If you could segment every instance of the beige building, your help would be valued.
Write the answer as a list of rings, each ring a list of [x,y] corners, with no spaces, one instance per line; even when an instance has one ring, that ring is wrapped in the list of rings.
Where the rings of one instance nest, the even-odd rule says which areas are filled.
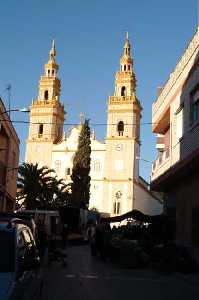
[[[199,116],[199,28],[198,28],[163,88],[159,91],[160,93],[153,105],[152,114],[153,132],[157,134],[157,142],[158,156],[156,160],[153,164],[151,179],[151,186],[153,190],[165,192],[165,207],[168,213],[176,213],[177,227],[176,236],[178,243],[188,244],[195,243],[195,231],[199,236],[199,200],[198,196],[199,190]]]
[[[110,213],[112,215],[122,214],[133,209],[139,209],[145,213],[155,214],[161,212],[162,208],[162,203],[154,194],[149,191],[148,185],[139,175],[140,132],[141,105],[136,96],[136,81],[133,69],[133,61],[131,55],[130,43],[127,35],[125,42],[123,54],[120,61],[120,70],[116,72],[115,83],[115,91],[113,96],[109,97],[108,102],[107,131],[105,142],[98,141],[95,137],[94,131],[91,137],[91,172],[90,207],[94,207],[101,211]],[[55,169],[58,177],[70,182],[70,177],[72,170],[74,155],[77,149],[80,126],[71,128],[69,132],[63,134],[64,112],[64,108],[60,101],[60,81],[57,77],[58,66],[55,60],[56,54],[55,46],[53,42],[48,63],[45,66],[44,74],[41,78],[39,84],[39,94],[37,99],[33,100],[31,107],[29,135],[27,140],[26,157],[26,162],[38,163]]]
[[[10,119],[2,100],[0,99],[0,212],[5,211],[13,211],[15,204],[16,193],[17,185],[16,187],[17,175],[17,170],[19,158],[19,140],[15,130]]]

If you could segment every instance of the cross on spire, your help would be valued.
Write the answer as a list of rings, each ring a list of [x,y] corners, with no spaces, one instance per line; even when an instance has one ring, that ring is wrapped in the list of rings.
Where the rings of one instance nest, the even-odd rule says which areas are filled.
[[[85,119],[85,116],[83,112],[80,112],[79,114],[80,120],[80,122],[82,125]]]

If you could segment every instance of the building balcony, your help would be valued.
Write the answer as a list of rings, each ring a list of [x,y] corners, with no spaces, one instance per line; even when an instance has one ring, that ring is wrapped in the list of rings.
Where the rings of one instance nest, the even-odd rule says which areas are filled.
[[[165,151],[161,152],[160,153],[157,159],[153,162],[151,176],[151,181],[155,180],[158,177],[168,170],[171,166],[170,149],[171,148],[167,148]]]

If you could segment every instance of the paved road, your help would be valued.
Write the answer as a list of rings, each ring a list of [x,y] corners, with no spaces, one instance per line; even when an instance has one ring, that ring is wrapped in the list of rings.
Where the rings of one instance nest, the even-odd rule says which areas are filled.
[[[93,259],[90,255],[88,246],[74,246],[68,248],[68,266],[64,269],[56,263],[49,268],[46,273],[42,295],[42,300],[125,300],[129,299],[148,300],[155,299],[168,300],[185,300],[195,300],[199,299],[199,284],[188,280],[182,276],[175,275],[173,276],[164,276],[145,270],[134,270],[120,269],[111,265],[110,263],[103,262],[99,259]]]

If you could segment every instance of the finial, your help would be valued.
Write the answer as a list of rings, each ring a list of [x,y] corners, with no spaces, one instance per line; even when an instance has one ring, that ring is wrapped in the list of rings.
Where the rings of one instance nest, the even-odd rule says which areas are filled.
[[[129,39],[129,35],[127,30],[126,32],[126,37],[127,41]]]
[[[83,112],[80,112],[79,116],[80,118],[80,122],[82,125],[85,119],[85,116]]]
[[[56,53],[55,41],[53,38],[52,45],[50,52],[50,59],[55,59]]]

